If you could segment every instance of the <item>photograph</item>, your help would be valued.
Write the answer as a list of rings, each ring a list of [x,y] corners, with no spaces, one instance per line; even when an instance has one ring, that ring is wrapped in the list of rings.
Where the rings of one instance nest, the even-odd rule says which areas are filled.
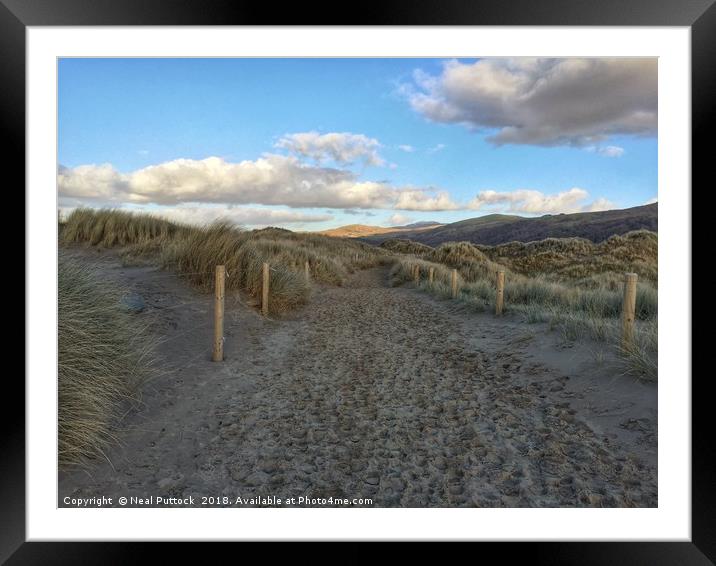
[[[388,0],[339,15],[308,3],[278,11],[273,5],[217,1],[0,0],[0,130],[3,136],[7,195],[23,201],[5,209],[24,218],[24,380],[6,379],[0,483],[0,564],[126,564],[160,543],[163,560],[212,561],[212,542],[477,542],[481,561],[590,566],[606,564],[704,566],[716,563],[716,469],[708,373],[695,371],[694,317],[708,309],[710,295],[696,292],[694,271],[709,222],[694,220],[694,188],[711,183],[713,102],[716,95],[716,0],[604,0],[594,3],[548,0],[407,2]]]
[[[57,508],[659,508],[658,365],[659,57],[523,56],[419,57],[57,57],[56,195],[46,186],[46,202],[56,198],[57,278]]]

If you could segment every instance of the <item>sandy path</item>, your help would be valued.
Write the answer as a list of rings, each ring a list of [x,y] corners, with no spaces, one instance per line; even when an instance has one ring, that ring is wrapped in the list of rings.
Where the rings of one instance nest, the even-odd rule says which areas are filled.
[[[371,270],[356,274],[345,287],[317,289],[310,306],[290,319],[268,322],[238,302],[227,301],[226,361],[220,365],[209,362],[211,298],[200,297],[171,275],[148,268],[120,268],[108,260],[107,274],[132,282],[150,305],[144,314],[167,339],[160,349],[171,370],[146,389],[143,408],[128,415],[120,436],[124,445],[109,454],[112,464],[102,463],[92,473],[74,472],[60,476],[60,506],[65,496],[209,496],[248,497],[371,498],[374,506],[656,506],[655,388],[627,380],[597,382],[609,368],[596,369],[582,354],[546,348],[545,337],[525,326],[472,314],[408,288],[387,288],[385,270]]]

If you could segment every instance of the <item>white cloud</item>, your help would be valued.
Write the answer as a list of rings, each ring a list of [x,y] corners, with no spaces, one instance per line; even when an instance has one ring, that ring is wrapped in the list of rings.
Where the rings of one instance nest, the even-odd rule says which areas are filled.
[[[414,74],[414,83],[403,88],[412,107],[434,122],[462,124],[472,129],[498,130],[488,140],[495,144],[573,145],[578,146],[592,145],[613,135],[655,135],[657,130],[657,60],[653,58],[536,59],[532,58],[483,59],[471,64],[447,61],[440,76],[432,76],[418,70]]]
[[[405,215],[398,213],[392,215],[389,219],[389,223],[394,226],[405,225],[411,222],[411,218]]]
[[[399,149],[407,153],[411,153],[415,151],[415,148],[412,146],[407,144],[403,144],[398,146]]]
[[[582,212],[613,209],[615,205],[606,199],[600,198],[589,204],[583,204],[589,195],[586,190],[579,188],[573,188],[550,196],[539,191],[533,190],[519,190],[507,192],[500,192],[489,190],[480,192],[475,198],[468,203],[468,208],[478,210],[488,207],[502,211],[536,214]]]
[[[582,207],[575,212],[594,212],[608,210],[612,210],[617,208],[617,206],[606,198],[601,197],[597,199],[591,203]]]
[[[211,157],[201,160],[179,159],[147,167],[128,173],[120,173],[109,164],[80,166],[72,169],[61,166],[58,170],[58,184],[60,201],[63,206],[131,205],[136,206],[158,205],[164,209],[175,207],[177,211],[170,214],[208,218],[223,206],[224,213],[240,224],[261,224],[322,221],[329,219],[324,215],[308,215],[299,212],[243,208],[236,205],[282,206],[292,208],[318,208],[352,210],[387,209],[406,211],[437,211],[495,209],[533,214],[610,209],[616,207],[604,198],[586,204],[588,194],[584,189],[576,188],[549,196],[535,190],[520,190],[509,192],[483,191],[468,203],[456,203],[447,191],[411,186],[395,186],[386,181],[361,181],[352,171],[310,165],[300,162],[296,157],[267,154],[257,160],[232,163],[217,157]]]
[[[278,140],[275,147],[287,150],[295,155],[316,160],[320,162],[331,159],[338,163],[353,163],[361,161],[369,165],[380,166],[385,165],[385,160],[379,156],[378,149],[382,146],[376,139],[368,137],[362,134],[355,134],[347,132],[321,134],[315,131],[287,134]]]
[[[126,174],[119,173],[110,165],[87,165],[71,169],[60,167],[58,174],[59,196],[95,202],[170,205],[184,203],[205,203],[282,205],[296,208],[311,207],[361,209],[365,208],[427,210],[449,210],[457,208],[446,193],[422,189],[395,187],[386,182],[360,181],[355,173],[345,170],[307,165],[294,157],[268,154],[256,160],[231,163],[217,157],[210,157],[202,160],[180,159],[151,166]]]
[[[61,165],[59,166],[57,180],[60,196],[73,197],[84,199],[102,199],[112,201],[119,195],[126,193],[128,189],[127,179],[113,168],[110,163],[98,165],[83,165],[70,169]]]
[[[432,147],[427,150],[427,153],[432,154],[436,153],[443,150],[446,147],[445,144],[440,143]]]
[[[590,152],[596,153],[603,156],[612,158],[616,158],[620,157],[624,155],[625,151],[622,147],[610,145],[605,147],[599,146],[589,146],[584,149]]]
[[[226,207],[181,206],[161,209],[156,213],[174,221],[189,223],[207,224],[217,220],[225,219],[238,224],[252,226],[262,226],[320,222],[332,220],[333,216],[329,214],[315,214],[292,210],[283,210],[260,208],[238,207]]]
[[[462,208],[452,200],[446,191],[440,191],[436,193],[430,193],[422,189],[404,189],[399,192],[397,200],[394,205],[396,209],[416,211],[436,211],[457,210]]]
[[[658,202],[658,198],[657,197],[653,197],[645,202],[644,205],[646,205],[653,204]]]

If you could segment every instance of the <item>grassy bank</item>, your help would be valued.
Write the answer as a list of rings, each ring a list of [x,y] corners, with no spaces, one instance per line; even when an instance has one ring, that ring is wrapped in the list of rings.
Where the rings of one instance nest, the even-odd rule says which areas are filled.
[[[108,284],[97,276],[91,268],[61,256],[58,266],[58,423],[59,465],[64,468],[101,456],[108,445],[113,442],[112,430],[126,402],[133,399],[138,387],[152,372],[152,341],[133,315],[122,308],[120,300],[125,290]]]
[[[582,238],[550,238],[529,243],[512,242],[496,246],[475,246],[491,260],[501,264],[517,273],[531,277],[540,276],[554,281],[569,282],[589,287],[610,286],[621,282],[621,274],[627,271],[637,273],[642,282],[656,285],[658,278],[658,234],[645,230],[638,230],[621,235],[615,235],[597,244]]]
[[[341,285],[351,272],[385,262],[391,254],[381,249],[356,241],[332,238],[313,234],[302,234],[275,228],[250,231],[244,231],[228,223],[218,222],[205,227],[184,226],[145,214],[132,214],[124,211],[78,209],[70,214],[63,225],[61,236],[61,244],[81,244],[120,248],[126,261],[149,261],[180,274],[202,290],[207,291],[213,289],[215,265],[224,264],[230,276],[226,282],[227,291],[240,290],[257,299],[261,292],[261,267],[264,262],[270,263],[270,313],[276,314],[292,310],[306,303],[311,294],[311,282],[305,279],[304,262],[309,261],[311,280],[334,285]]]
[[[421,275],[419,286],[422,290],[443,298],[451,297],[450,272],[454,267],[459,273],[459,300],[476,311],[494,311],[496,274],[499,269],[506,272],[504,299],[506,313],[516,313],[529,323],[546,322],[566,339],[574,341],[586,338],[603,342],[618,350],[623,296],[623,272],[634,271],[643,275],[638,286],[636,303],[637,331],[636,343],[627,351],[620,351],[626,371],[643,379],[656,380],[658,294],[656,286],[656,235],[641,231],[611,238],[600,244],[569,241],[549,240],[529,244],[513,243],[495,247],[477,246],[464,242],[443,244],[435,248],[403,240],[386,241],[383,247],[399,255],[391,270],[391,284],[400,285],[413,281],[415,266],[419,267]],[[429,268],[434,268],[434,283],[428,283],[427,276]],[[493,258],[510,259],[504,263],[497,262]]]

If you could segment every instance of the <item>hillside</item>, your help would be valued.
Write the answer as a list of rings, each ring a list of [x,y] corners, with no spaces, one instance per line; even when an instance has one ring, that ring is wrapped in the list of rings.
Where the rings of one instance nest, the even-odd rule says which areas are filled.
[[[506,269],[520,275],[565,283],[578,281],[581,286],[594,287],[603,284],[615,288],[620,287],[623,272],[636,272],[641,280],[656,284],[658,259],[658,234],[644,230],[638,230],[622,235],[614,235],[599,243],[579,238],[551,238],[525,243],[515,241],[494,246],[464,242],[451,242],[432,247],[425,244],[398,238],[386,240],[379,246],[393,253],[411,255],[426,261],[442,264],[459,269],[470,279],[475,272],[487,272],[491,278],[497,269]]]
[[[642,281],[649,281],[653,283],[657,282],[658,248],[658,236],[654,231],[638,230],[621,235],[614,235],[598,243],[578,238],[548,239],[526,243],[512,242],[495,246],[476,245],[491,261],[501,264],[518,273],[534,277],[538,276],[561,281],[581,280],[581,284],[589,283],[584,280],[606,274],[613,274],[613,280],[621,282],[621,274],[628,271],[637,273]]]
[[[321,231],[316,233],[327,236],[336,237],[356,238],[398,233],[411,232],[420,232],[433,229],[442,225],[435,222],[418,222],[402,226],[387,227],[357,224],[351,224],[332,229]]]
[[[553,238],[582,238],[595,242],[601,242],[613,235],[620,235],[628,232],[642,229],[657,232],[658,205],[655,203],[626,209],[584,213],[549,215],[533,218],[494,214],[453,223],[426,230],[402,230],[399,237],[434,246],[450,241],[465,241],[477,244],[490,245],[497,245],[513,241],[527,242]],[[394,236],[387,233],[365,236],[364,240],[377,245]]]

